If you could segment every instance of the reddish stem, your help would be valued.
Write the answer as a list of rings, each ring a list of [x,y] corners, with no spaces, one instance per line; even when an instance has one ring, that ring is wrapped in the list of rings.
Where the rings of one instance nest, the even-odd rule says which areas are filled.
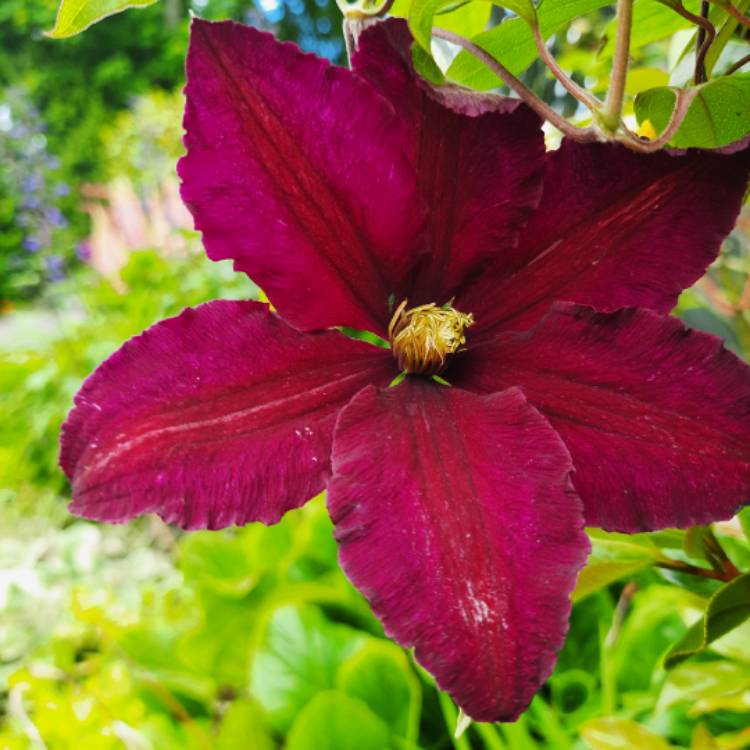
[[[730,571],[719,571],[712,569],[704,568],[679,561],[671,560],[659,560],[654,564],[659,567],[690,575],[728,582],[739,576],[739,572],[734,573]]]

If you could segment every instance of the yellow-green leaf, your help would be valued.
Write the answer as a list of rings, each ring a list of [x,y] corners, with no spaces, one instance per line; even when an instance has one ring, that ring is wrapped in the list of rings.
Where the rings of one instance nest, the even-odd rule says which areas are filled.
[[[433,21],[434,16],[440,8],[449,5],[452,0],[413,0],[410,6],[407,17],[409,26],[412,34],[415,40],[425,51],[430,52]]]
[[[738,517],[741,527],[746,538],[749,543],[750,541],[750,506],[746,506],[743,510],[739,512]]]
[[[647,44],[666,38],[678,31],[685,28],[691,28],[691,22],[678,14],[660,0],[656,2],[652,0],[635,0],[633,12],[633,26],[630,45],[631,53],[640,49]],[[616,33],[616,22],[612,20],[603,33],[606,43],[599,54],[602,59],[611,59],[614,53]],[[685,0],[684,5],[688,10],[698,14],[700,7],[700,0]]]
[[[696,726],[692,736],[690,750],[720,750],[720,746],[702,723]]]
[[[412,63],[415,69],[423,78],[436,85],[444,84],[444,77],[442,72],[433,59],[430,53],[424,49],[421,45],[415,42],[411,46]]]
[[[64,38],[76,35],[102,19],[130,8],[146,7],[156,2],[156,0],[61,0],[54,28],[47,35],[54,38]]]
[[[470,0],[453,7],[444,8],[435,15],[434,25],[459,35],[465,38],[469,38],[483,31],[488,25],[492,9],[491,3],[480,0]]]
[[[629,719],[611,717],[609,718],[595,719],[585,722],[580,729],[580,734],[587,746],[593,750],[673,750],[672,746],[665,740],[648,729]]]
[[[665,668],[671,668],[688,658],[704,650],[714,641],[750,619],[750,574],[745,574],[728,583],[713,595],[708,603],[705,615],[689,629],[685,636],[672,647],[665,658]]]
[[[442,11],[454,11],[457,6],[456,0],[412,0],[408,12],[407,17],[410,29],[415,39],[429,53],[433,24],[446,28],[443,24],[435,21],[435,16]],[[470,0],[466,5],[471,5],[478,2],[486,3],[488,8],[493,4],[507,8],[531,25],[536,22],[535,8],[531,0],[478,0]]]
[[[691,713],[697,705],[708,698],[716,708],[725,700],[731,701],[741,692],[750,690],[750,667],[723,659],[709,662],[685,662],[670,672],[662,687],[656,707],[656,711],[664,711],[675,705],[685,704],[691,707]]]
[[[381,750],[387,746],[389,734],[387,725],[372,712],[366,704],[337,691],[326,691],[317,693],[298,714],[289,733],[286,745],[287,750]]]
[[[573,596],[573,601],[577,601],[613,582],[632,574],[653,564],[662,555],[657,547],[646,542],[635,542],[627,535],[595,531],[591,530],[590,534],[592,550],[586,565],[581,572]]]

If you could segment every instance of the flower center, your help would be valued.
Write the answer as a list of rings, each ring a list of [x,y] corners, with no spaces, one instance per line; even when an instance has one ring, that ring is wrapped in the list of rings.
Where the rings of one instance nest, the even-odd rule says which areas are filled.
[[[406,308],[408,300],[404,300],[395,311],[389,326],[389,337],[394,355],[401,371],[411,374],[438,374],[446,367],[448,356],[454,354],[466,341],[464,329],[474,324],[473,315],[460,312],[451,306],[452,300],[441,307],[431,303],[408,309]]]

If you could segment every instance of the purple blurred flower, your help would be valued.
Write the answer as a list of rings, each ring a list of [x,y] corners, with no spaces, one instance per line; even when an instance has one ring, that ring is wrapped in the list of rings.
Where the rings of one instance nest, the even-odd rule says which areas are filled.
[[[56,228],[61,228],[67,225],[67,221],[61,211],[55,206],[47,206],[44,211],[44,217],[49,224]]]
[[[86,262],[90,259],[91,255],[91,247],[88,241],[84,240],[75,246],[75,253],[79,260]]]
[[[25,194],[21,201],[21,207],[26,210],[35,211],[42,207],[42,200],[35,194]]]
[[[26,236],[23,240],[22,244],[25,249],[30,252],[35,252],[42,248],[42,243],[36,238],[32,236]]]
[[[21,190],[25,193],[37,193],[44,185],[44,181],[42,175],[38,173],[30,173],[25,176],[21,184]]]
[[[62,280],[65,276],[64,267],[64,262],[62,258],[56,255],[47,255],[44,260],[48,279],[53,282]]]

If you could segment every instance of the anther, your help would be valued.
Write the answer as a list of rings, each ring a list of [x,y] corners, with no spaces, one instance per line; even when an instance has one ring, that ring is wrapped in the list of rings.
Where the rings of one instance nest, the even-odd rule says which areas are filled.
[[[408,300],[404,300],[395,311],[389,326],[389,337],[394,355],[401,371],[411,374],[438,374],[445,369],[449,356],[455,353],[466,341],[464,330],[474,324],[473,314],[464,314],[452,307],[452,300],[441,307],[431,303],[407,309]]]

